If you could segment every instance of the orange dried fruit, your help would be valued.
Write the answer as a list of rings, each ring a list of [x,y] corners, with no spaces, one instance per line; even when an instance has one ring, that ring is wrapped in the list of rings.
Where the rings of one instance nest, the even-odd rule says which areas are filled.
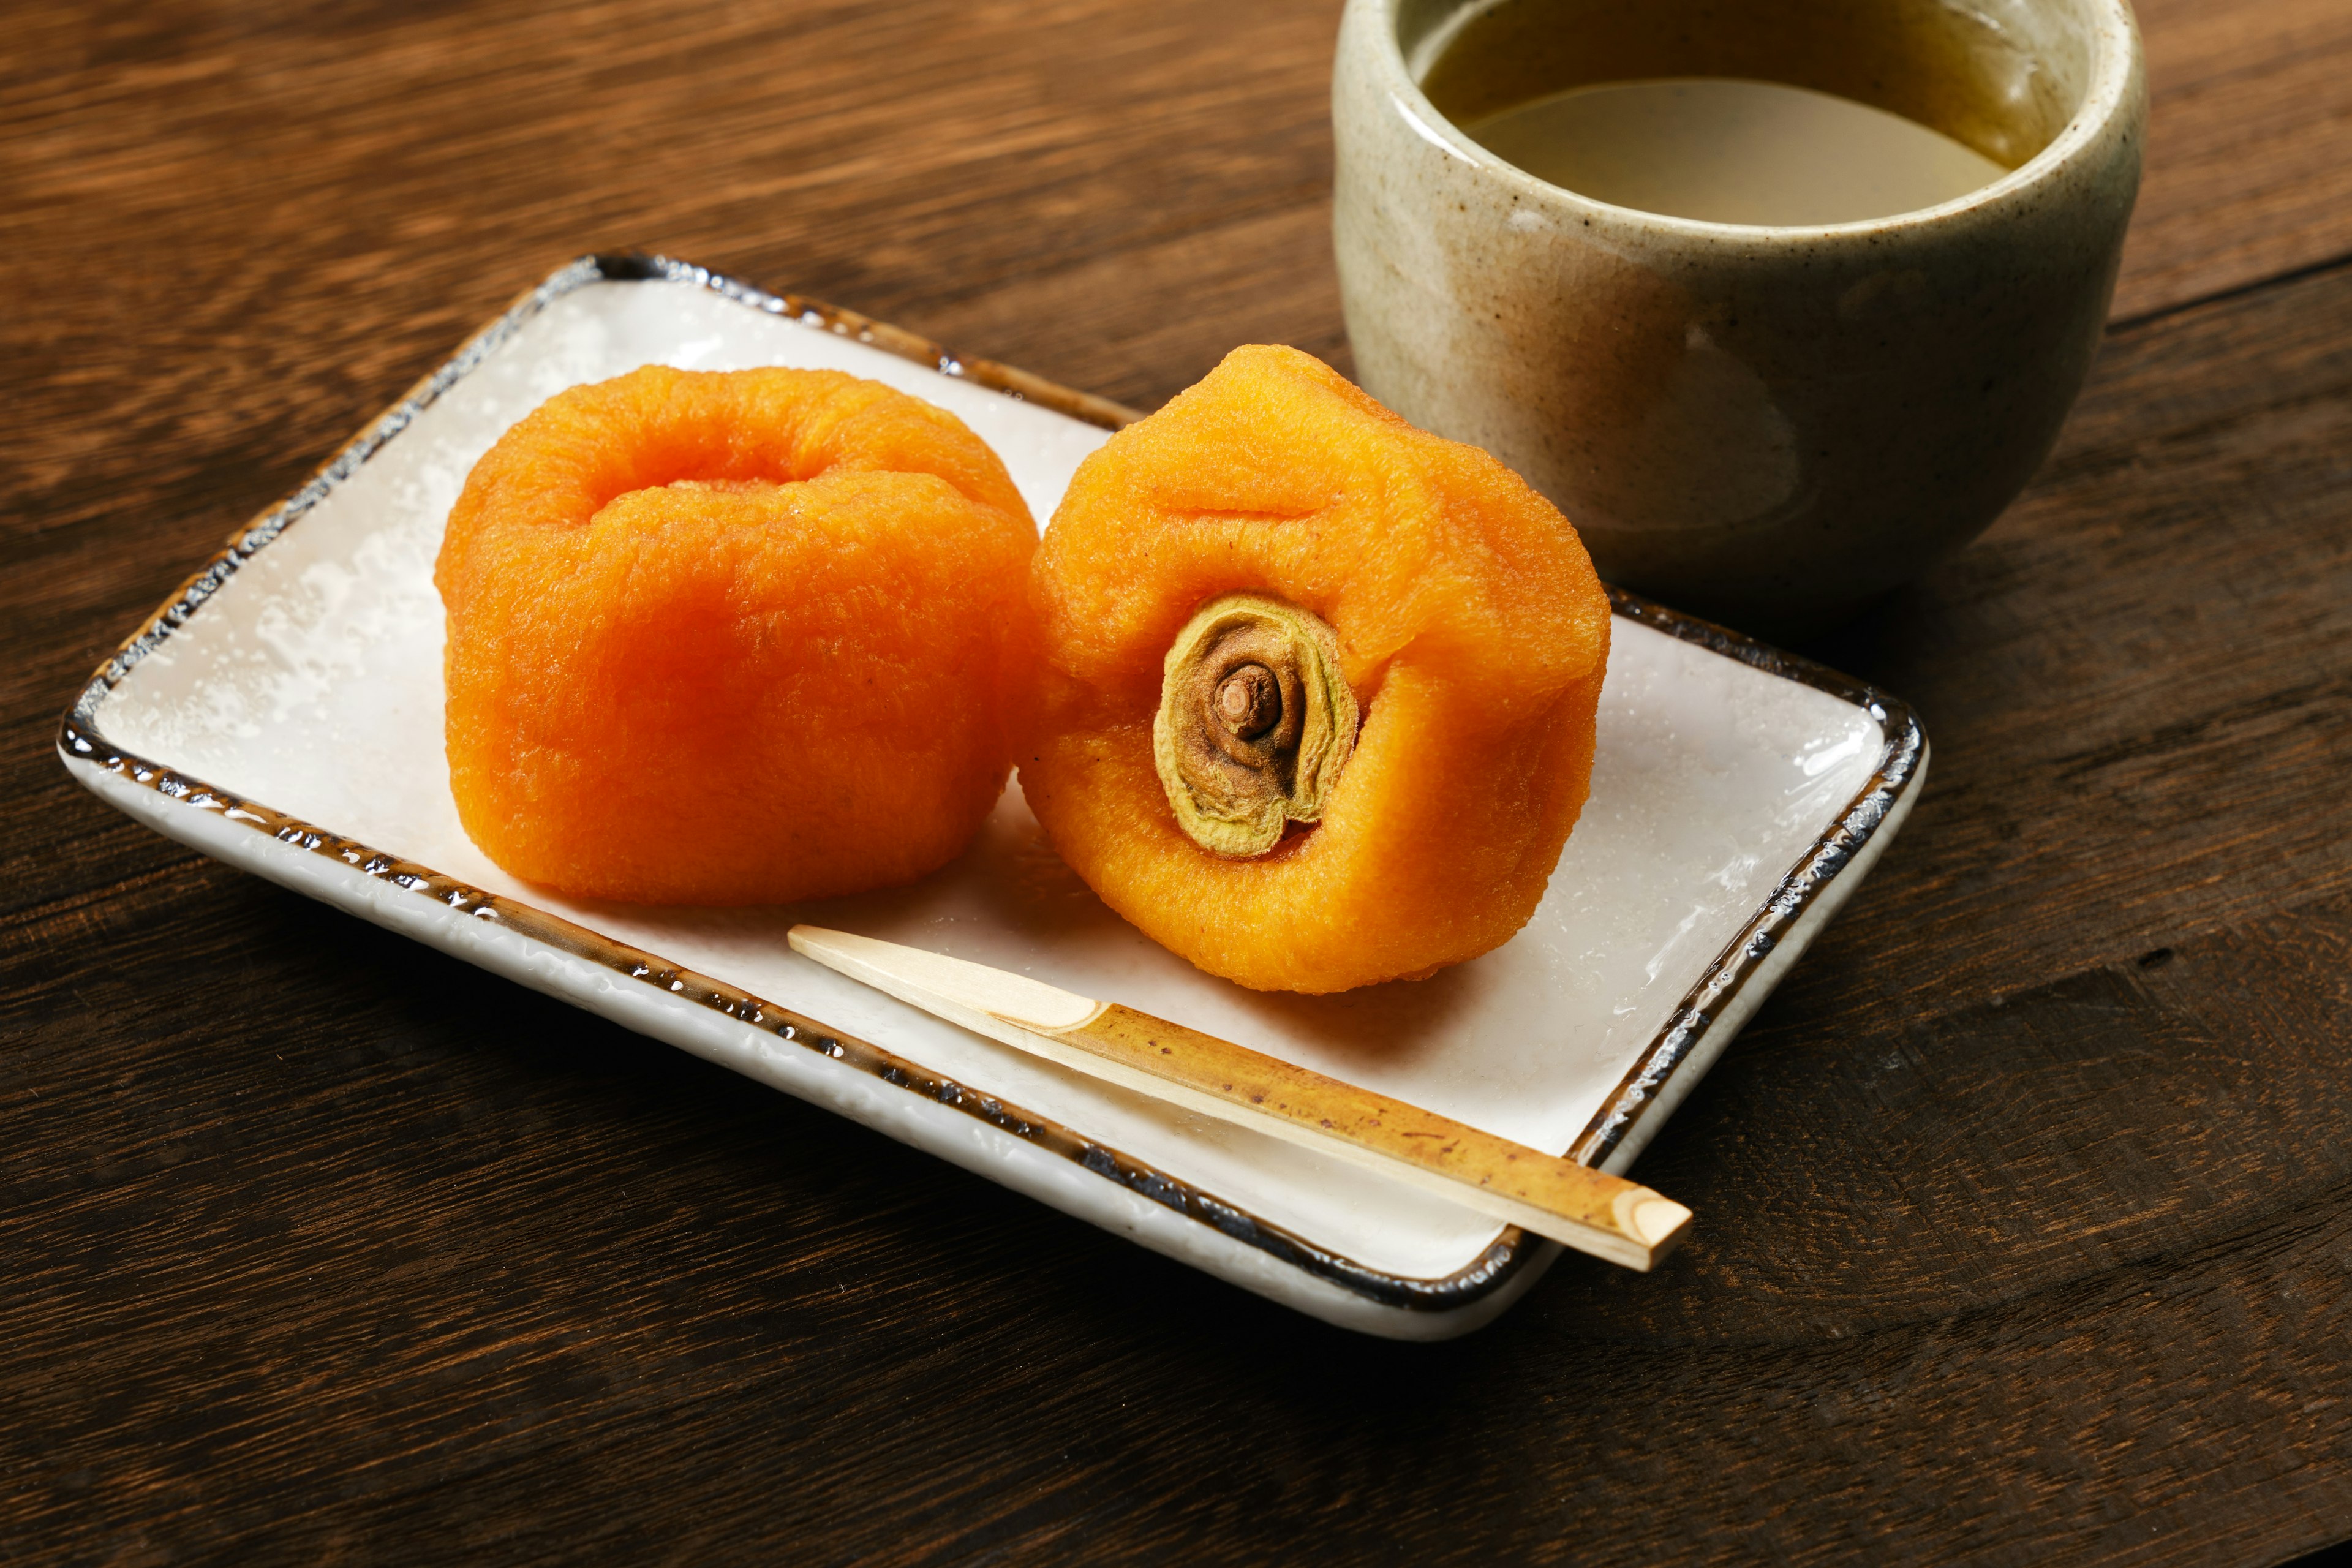
[[[1413,429],[1316,359],[1286,347],[1243,347],[1157,414],[1121,431],[1080,467],[1046,533],[1030,574],[1041,658],[1035,725],[1020,769],[1027,801],[1063,858],[1124,918],[1202,969],[1253,988],[1321,993],[1428,973],[1494,949],[1534,911],[1587,795],[1611,608],[1574,530],[1557,510],[1487,453]]]
[[[839,373],[776,369],[698,374],[654,366],[557,395],[511,428],[476,465],[452,513],[435,575],[446,609],[446,743],[452,788],[468,836],[505,870],[571,895],[634,901],[730,904],[783,901],[888,885],[919,877],[957,855],[992,807],[1012,763],[1006,691],[1019,674],[1025,574],[1036,534],[1024,503],[992,451],[950,414],[906,395]]]

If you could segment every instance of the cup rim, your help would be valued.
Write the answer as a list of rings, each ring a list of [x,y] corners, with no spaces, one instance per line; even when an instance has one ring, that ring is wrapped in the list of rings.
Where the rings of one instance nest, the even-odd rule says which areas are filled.
[[[1685,237],[1748,243],[1789,242],[1906,231],[1938,223],[2000,203],[2042,182],[2071,163],[2105,132],[2134,98],[2133,85],[2143,63],[2141,39],[2128,0],[2087,0],[2100,14],[2090,81],[2081,105],[2057,136],[2035,155],[1994,181],[1942,203],[1879,217],[1822,225],[1784,226],[1739,224],[1691,218],[1612,204],[1538,178],[1484,147],[1433,106],[1406,65],[1396,26],[1400,0],[1350,0],[1350,10],[1370,13],[1380,65],[1391,102],[1418,134],[1449,154],[1547,197],[1612,217],[1622,215]]]

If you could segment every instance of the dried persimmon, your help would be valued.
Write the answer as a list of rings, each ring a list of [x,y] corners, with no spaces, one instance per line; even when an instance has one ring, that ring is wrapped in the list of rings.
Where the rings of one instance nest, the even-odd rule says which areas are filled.
[[[1533,913],[1587,795],[1611,608],[1574,530],[1554,507],[1486,452],[1414,430],[1316,359],[1285,347],[1244,347],[1160,411],[1116,436],[1079,468],[1032,565],[1031,595],[1042,652],[1036,723],[1020,768],[1024,795],[1060,854],[1121,916],[1204,970],[1251,987],[1318,993],[1433,973],[1505,942]]]
[[[435,576],[446,607],[446,742],[452,787],[466,831],[504,869],[569,894],[632,901],[727,904],[782,901],[905,882],[958,854],[998,797],[1012,760],[1006,706],[1034,529],[1024,504],[993,452],[951,415],[904,394],[838,373],[777,369],[699,374],[651,366],[556,395],[512,427],[476,465],[452,513]]]

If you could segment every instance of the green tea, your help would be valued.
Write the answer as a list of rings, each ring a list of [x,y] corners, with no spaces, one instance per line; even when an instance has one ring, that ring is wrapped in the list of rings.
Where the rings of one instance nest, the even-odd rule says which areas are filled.
[[[1830,93],[1762,80],[1697,77],[1587,84],[1521,102],[1462,125],[1464,132],[1493,153],[1548,183],[1612,205],[1685,218],[1742,225],[1807,226],[1874,219],[1939,205],[1998,180],[2008,170],[1984,154],[1909,118]]]

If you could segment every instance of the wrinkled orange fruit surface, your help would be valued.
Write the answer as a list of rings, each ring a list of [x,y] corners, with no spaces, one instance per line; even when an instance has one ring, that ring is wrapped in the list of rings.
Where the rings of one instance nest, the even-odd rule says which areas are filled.
[[[453,792],[469,837],[509,872],[572,895],[635,901],[726,904],[782,901],[900,883],[959,853],[993,804],[1012,762],[1006,682],[1016,678],[1025,578],[1036,535],[1024,504],[995,455],[953,416],[897,391],[832,371],[690,373],[652,366],[556,395],[509,430],[473,469],[451,517],[435,576],[446,609],[446,744]]]
[[[1428,973],[1494,949],[1534,911],[1588,792],[1611,607],[1575,531],[1556,509],[1486,452],[1414,430],[1316,359],[1286,347],[1243,347],[1157,414],[1120,432],[1080,467],[1034,562],[1030,589],[1043,646],[1037,723],[1020,766],[1024,795],[1060,854],[1121,916],[1202,969],[1253,988],[1321,993]],[[1217,595],[1266,593],[1319,615],[1337,633],[1345,676],[1364,710],[1359,742],[1320,822],[1255,859],[1223,859],[1181,833],[1153,763],[1151,731],[1167,648],[1198,607]]]

